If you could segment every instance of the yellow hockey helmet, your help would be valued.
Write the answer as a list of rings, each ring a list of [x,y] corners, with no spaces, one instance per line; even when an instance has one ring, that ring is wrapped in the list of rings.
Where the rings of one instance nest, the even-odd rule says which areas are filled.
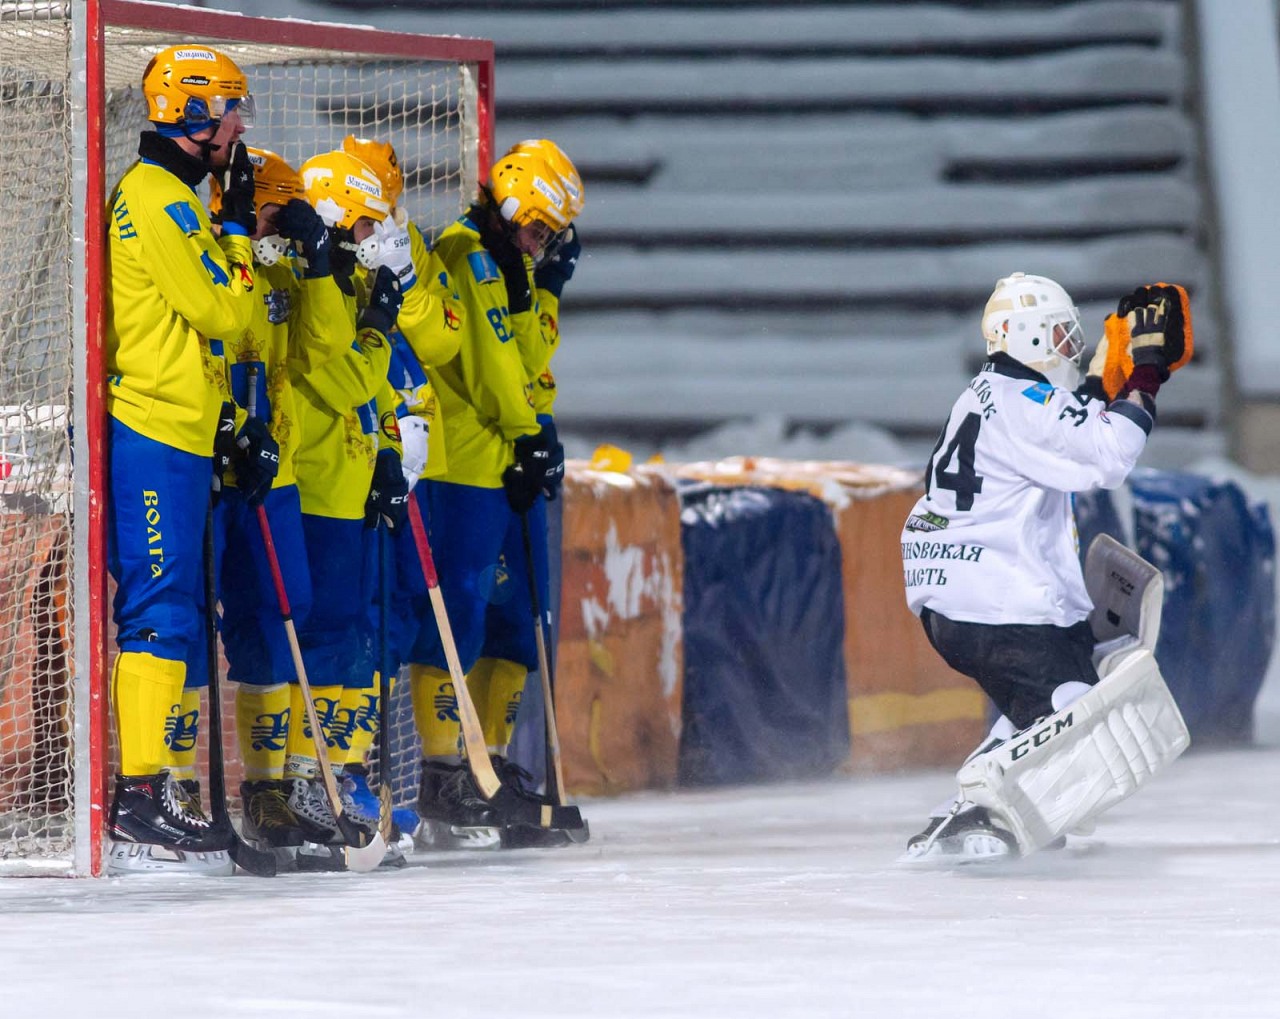
[[[504,219],[519,227],[539,221],[556,233],[566,229],[573,217],[573,205],[566,182],[542,153],[525,150],[508,152],[492,167],[490,179],[490,190]]]
[[[360,138],[350,134],[343,139],[342,150],[366,163],[378,176],[382,184],[385,198],[394,207],[403,192],[404,184],[403,173],[394,147],[389,143]]]
[[[259,209],[266,204],[286,205],[292,198],[306,198],[300,175],[281,157],[272,151],[246,146],[247,155],[254,170],[255,204]],[[222,188],[217,175],[211,175],[209,209],[215,215],[221,214]]]
[[[551,168],[556,172],[569,199],[569,219],[576,219],[584,208],[585,194],[580,176],[573,163],[560,147],[548,139],[527,139],[515,143],[508,151],[507,155],[529,154],[541,156]]]
[[[359,218],[367,217],[381,223],[389,214],[391,206],[385,195],[381,181],[375,171],[360,159],[343,150],[334,150],[311,157],[301,165],[300,172],[306,197],[328,226],[351,229]]]
[[[196,131],[215,125],[229,109],[239,108],[246,123],[252,119],[253,103],[244,74],[232,59],[211,47],[195,44],[181,44],[163,49],[150,60],[143,74],[142,87],[148,109],[148,119],[156,124]]]

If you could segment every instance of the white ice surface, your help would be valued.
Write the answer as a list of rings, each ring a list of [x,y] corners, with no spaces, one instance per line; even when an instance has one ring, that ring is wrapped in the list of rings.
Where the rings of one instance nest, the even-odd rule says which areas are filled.
[[[1102,821],[1094,838],[999,869],[918,873],[892,862],[950,781],[944,773],[640,797],[586,803],[594,834],[588,845],[566,849],[433,857],[428,865],[374,874],[211,879],[9,880],[0,882],[0,1014],[140,1019],[257,1017],[584,1016],[796,1017],[1031,1016],[1101,1019],[1274,1016],[1279,1012],[1280,862],[1280,748],[1189,755]]]

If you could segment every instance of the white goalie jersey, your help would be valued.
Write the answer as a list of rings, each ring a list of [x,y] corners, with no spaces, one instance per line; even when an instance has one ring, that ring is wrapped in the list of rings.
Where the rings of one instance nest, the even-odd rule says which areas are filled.
[[[908,605],[917,616],[925,607],[961,623],[1072,625],[1088,617],[1091,607],[1078,557],[1071,493],[1097,488],[1118,488],[1136,463],[1154,421],[1150,413],[1126,399],[1111,404],[1051,386],[1044,377],[1006,355],[996,353],[958,399],[926,467],[924,496],[916,503],[902,532],[901,545]]]

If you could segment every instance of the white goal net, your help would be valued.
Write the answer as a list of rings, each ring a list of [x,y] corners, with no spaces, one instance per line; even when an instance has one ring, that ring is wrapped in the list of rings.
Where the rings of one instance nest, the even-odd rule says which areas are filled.
[[[108,649],[102,458],[101,259],[106,193],[135,157],[146,114],[139,83],[150,56],[174,42],[205,42],[225,51],[246,71],[258,117],[245,142],[276,151],[295,166],[316,152],[337,148],[349,132],[393,143],[407,178],[402,204],[429,237],[453,220],[470,200],[491,145],[492,43],[478,40],[385,33],[347,26],[276,21],[128,0],[0,0],[0,142],[5,156],[0,181],[0,216],[10,229],[10,242],[0,247],[0,873],[98,874],[100,867],[105,799],[112,762],[105,689]],[[412,737],[406,710],[395,741],[406,748],[402,798],[408,795]],[[230,759],[227,788],[236,789],[236,761]],[[227,725],[227,752],[235,756],[234,726]]]

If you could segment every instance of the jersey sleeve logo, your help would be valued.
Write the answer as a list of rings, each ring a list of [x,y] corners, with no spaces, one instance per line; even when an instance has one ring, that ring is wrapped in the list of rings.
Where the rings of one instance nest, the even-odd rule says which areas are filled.
[[[192,206],[187,201],[177,201],[165,207],[165,211],[188,238],[194,236],[201,231],[200,220]]]
[[[1026,389],[1022,391],[1022,395],[1035,402],[1041,405],[1047,405],[1052,397],[1053,391],[1053,386],[1046,382],[1034,384]]]
[[[487,251],[479,251],[468,254],[467,259],[476,282],[481,283],[500,281],[501,275],[497,265]]]

